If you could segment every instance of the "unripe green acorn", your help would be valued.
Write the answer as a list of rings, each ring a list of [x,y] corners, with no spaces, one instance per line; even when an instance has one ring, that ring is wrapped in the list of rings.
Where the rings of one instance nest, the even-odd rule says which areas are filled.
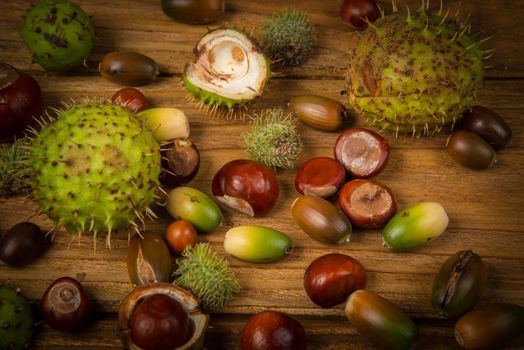
[[[235,227],[226,232],[224,243],[224,247],[227,252],[239,259],[254,263],[273,262],[279,260],[290,254],[293,248],[292,240],[285,234],[279,231],[267,227],[250,225]]]
[[[441,204],[434,202],[423,202],[405,208],[397,212],[388,222],[383,230],[383,238],[385,246],[393,250],[397,250],[406,251],[416,249],[427,244],[441,235],[445,230],[449,222],[448,216]]]

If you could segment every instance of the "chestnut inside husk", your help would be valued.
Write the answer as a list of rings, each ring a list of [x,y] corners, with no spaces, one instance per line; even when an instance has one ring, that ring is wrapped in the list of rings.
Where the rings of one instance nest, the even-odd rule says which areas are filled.
[[[197,350],[202,348],[206,329],[209,319],[209,315],[205,314],[200,311],[199,302],[197,298],[188,291],[173,284],[165,283],[156,283],[145,286],[142,286],[135,289],[124,299],[120,307],[118,318],[118,333],[122,341],[124,349],[141,350],[147,350],[146,348],[142,348],[133,343],[131,336],[131,319],[141,303],[149,297],[160,294],[172,298],[181,304],[189,319],[189,340],[184,344],[174,349],[177,350]],[[155,333],[150,335],[155,338]]]

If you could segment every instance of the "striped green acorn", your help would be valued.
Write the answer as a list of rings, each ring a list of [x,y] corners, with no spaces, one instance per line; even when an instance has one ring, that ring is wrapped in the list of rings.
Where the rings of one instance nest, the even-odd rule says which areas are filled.
[[[401,309],[386,299],[372,292],[364,290],[357,290],[350,295],[346,304],[345,311],[346,316],[351,323],[364,338],[384,348],[398,350],[411,349],[415,342],[418,334],[416,326],[412,319]]]
[[[383,237],[384,245],[393,250],[406,251],[416,249],[425,245],[437,238],[445,231],[449,222],[449,218],[441,204],[434,202],[423,202],[402,209],[395,214],[388,222],[383,230]]]
[[[480,47],[481,43],[469,34],[469,26],[438,14],[428,13],[429,0],[423,0],[421,8],[415,13],[410,13],[408,8],[406,15],[397,11],[372,22],[359,39],[352,56],[347,74],[347,84],[349,104],[375,125],[399,133],[428,134],[439,131],[443,125],[452,124],[461,118],[464,111],[474,103],[476,90],[483,80],[483,52]]]
[[[169,213],[176,219],[184,219],[192,223],[195,228],[200,232],[210,232],[216,229],[221,222],[223,217],[222,212],[216,203],[209,196],[202,192],[193,188],[187,187],[177,187],[169,192],[168,197],[168,202],[166,207]]]
[[[284,258],[292,251],[293,247],[292,241],[289,236],[279,231],[267,227],[250,225],[235,227],[227,231],[225,236],[224,243],[225,251],[239,259],[250,262],[258,263],[273,262]]]
[[[269,65],[266,58],[260,49],[248,36],[241,32],[230,28],[221,28],[207,32],[197,43],[194,50],[196,56],[194,61],[186,64],[183,77],[183,83],[189,92],[204,105],[208,105],[213,112],[219,107],[225,107],[229,109],[242,105],[254,99],[262,94],[270,74]]]

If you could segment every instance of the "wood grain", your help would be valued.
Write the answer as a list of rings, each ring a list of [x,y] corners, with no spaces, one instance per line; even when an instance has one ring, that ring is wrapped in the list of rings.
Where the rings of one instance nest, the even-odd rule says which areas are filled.
[[[482,257],[487,267],[488,282],[480,304],[502,301],[524,305],[524,244],[522,239],[524,194],[524,145],[523,141],[524,51],[524,24],[517,15],[524,6],[524,0],[502,2],[498,1],[450,0],[443,3],[453,13],[461,6],[461,14],[471,13],[472,31],[482,37],[495,35],[483,46],[496,49],[495,55],[487,61],[486,80],[478,92],[478,104],[494,109],[503,116],[513,130],[513,139],[509,147],[497,153],[497,162],[491,169],[479,172],[466,169],[453,162],[444,150],[449,130],[428,139],[384,134],[392,149],[388,167],[376,178],[394,189],[400,207],[424,201],[438,201],[446,208],[451,222],[443,236],[426,247],[409,253],[394,253],[383,247],[380,230],[354,230],[350,244],[328,246],[311,240],[293,223],[289,208],[297,194],[294,188],[295,170],[280,170],[276,172],[281,188],[280,200],[266,218],[252,219],[224,207],[225,218],[219,230],[199,237],[227,258],[243,289],[225,310],[212,315],[206,343],[207,349],[237,349],[242,327],[251,315],[264,309],[275,309],[291,313],[304,324],[311,349],[375,349],[345,320],[343,305],[323,310],[309,301],[302,288],[303,271],[313,259],[329,252],[346,253],[360,260],[368,271],[368,288],[392,300],[416,319],[421,334],[417,349],[456,349],[452,322],[440,319],[432,309],[429,300],[434,276],[447,257],[461,249],[472,249]],[[153,58],[162,66],[163,74],[155,83],[140,88],[153,105],[178,107],[185,111],[191,122],[191,137],[201,151],[202,168],[190,185],[209,194],[212,176],[226,161],[248,157],[243,149],[241,134],[251,128],[241,120],[227,121],[211,118],[190,99],[180,80],[184,64],[192,58],[192,47],[207,28],[176,23],[162,14],[158,1],[116,0],[110,2],[79,0],[79,4],[92,16],[97,32],[96,44],[89,61],[93,68],[106,52],[123,49],[139,51]],[[80,279],[95,303],[95,312],[89,325],[76,334],[63,334],[43,326],[34,343],[36,349],[111,349],[122,347],[116,335],[116,315],[121,301],[131,290],[126,267],[127,231],[118,232],[112,242],[112,250],[106,249],[103,237],[96,241],[96,252],[92,237],[86,235],[76,241],[60,230],[48,250],[30,266],[12,269],[0,264],[0,280],[20,287],[35,302],[54,279],[66,275]],[[285,107],[291,97],[306,93],[319,94],[347,103],[343,95],[345,66],[358,35],[337,17],[341,1],[235,1],[228,1],[226,14],[219,24],[257,27],[276,10],[286,7],[298,8],[307,12],[315,26],[318,38],[313,57],[300,67],[284,70],[271,81],[265,94],[247,109],[248,116],[270,107]],[[32,61],[19,35],[23,15],[30,1],[0,1],[0,59],[32,74],[41,85],[47,106],[59,106],[62,101],[87,97],[109,97],[120,87],[102,79],[94,69],[80,68],[67,73],[46,73]],[[270,264],[250,264],[227,256],[223,248],[223,236],[229,227],[245,224],[267,225],[287,233],[294,242],[294,252],[282,261]],[[38,206],[29,197],[0,198],[0,233],[19,221],[30,219],[47,229],[52,227],[45,216],[32,217]],[[300,162],[315,156],[331,156],[338,133],[321,132],[298,124],[304,147]],[[148,229],[162,234],[171,220],[166,211],[158,205],[159,220],[147,223]],[[360,116],[353,114],[343,127],[368,126]],[[524,349],[524,340],[519,338],[510,349]],[[408,2],[411,8],[418,8],[418,0]],[[380,2],[390,12],[389,0]],[[431,7],[439,8],[436,0]]]

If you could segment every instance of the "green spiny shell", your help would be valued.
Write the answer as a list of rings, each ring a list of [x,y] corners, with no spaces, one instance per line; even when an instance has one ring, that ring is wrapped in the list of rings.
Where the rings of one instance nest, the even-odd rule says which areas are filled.
[[[95,37],[93,24],[89,16],[78,6],[66,0],[45,0],[30,8],[25,17],[21,34],[26,46],[33,56],[34,61],[49,71],[64,71],[81,64],[90,53],[93,46]]]
[[[444,124],[453,124],[474,101],[476,88],[483,80],[482,52],[477,41],[466,32],[468,28],[450,20],[426,13],[423,6],[415,16],[396,13],[380,18],[367,29],[360,38],[353,52],[347,76],[347,85],[350,105],[362,114],[373,124],[395,132],[419,134],[427,134],[433,131],[439,131]]]
[[[0,350],[15,350],[27,348],[27,344],[32,338],[34,330],[33,325],[34,321],[30,305],[27,299],[16,290],[6,286],[0,286]]]
[[[158,185],[158,177],[160,170],[160,157],[159,146],[153,137],[151,132],[143,129],[138,120],[125,108],[102,101],[86,101],[71,106],[59,112],[56,121],[46,125],[33,140],[29,162],[32,173],[32,185],[33,195],[40,205],[40,210],[48,215],[58,227],[64,226],[70,233],[76,235],[86,231],[96,232],[127,228],[150,212],[149,205],[153,200],[154,192]]]

